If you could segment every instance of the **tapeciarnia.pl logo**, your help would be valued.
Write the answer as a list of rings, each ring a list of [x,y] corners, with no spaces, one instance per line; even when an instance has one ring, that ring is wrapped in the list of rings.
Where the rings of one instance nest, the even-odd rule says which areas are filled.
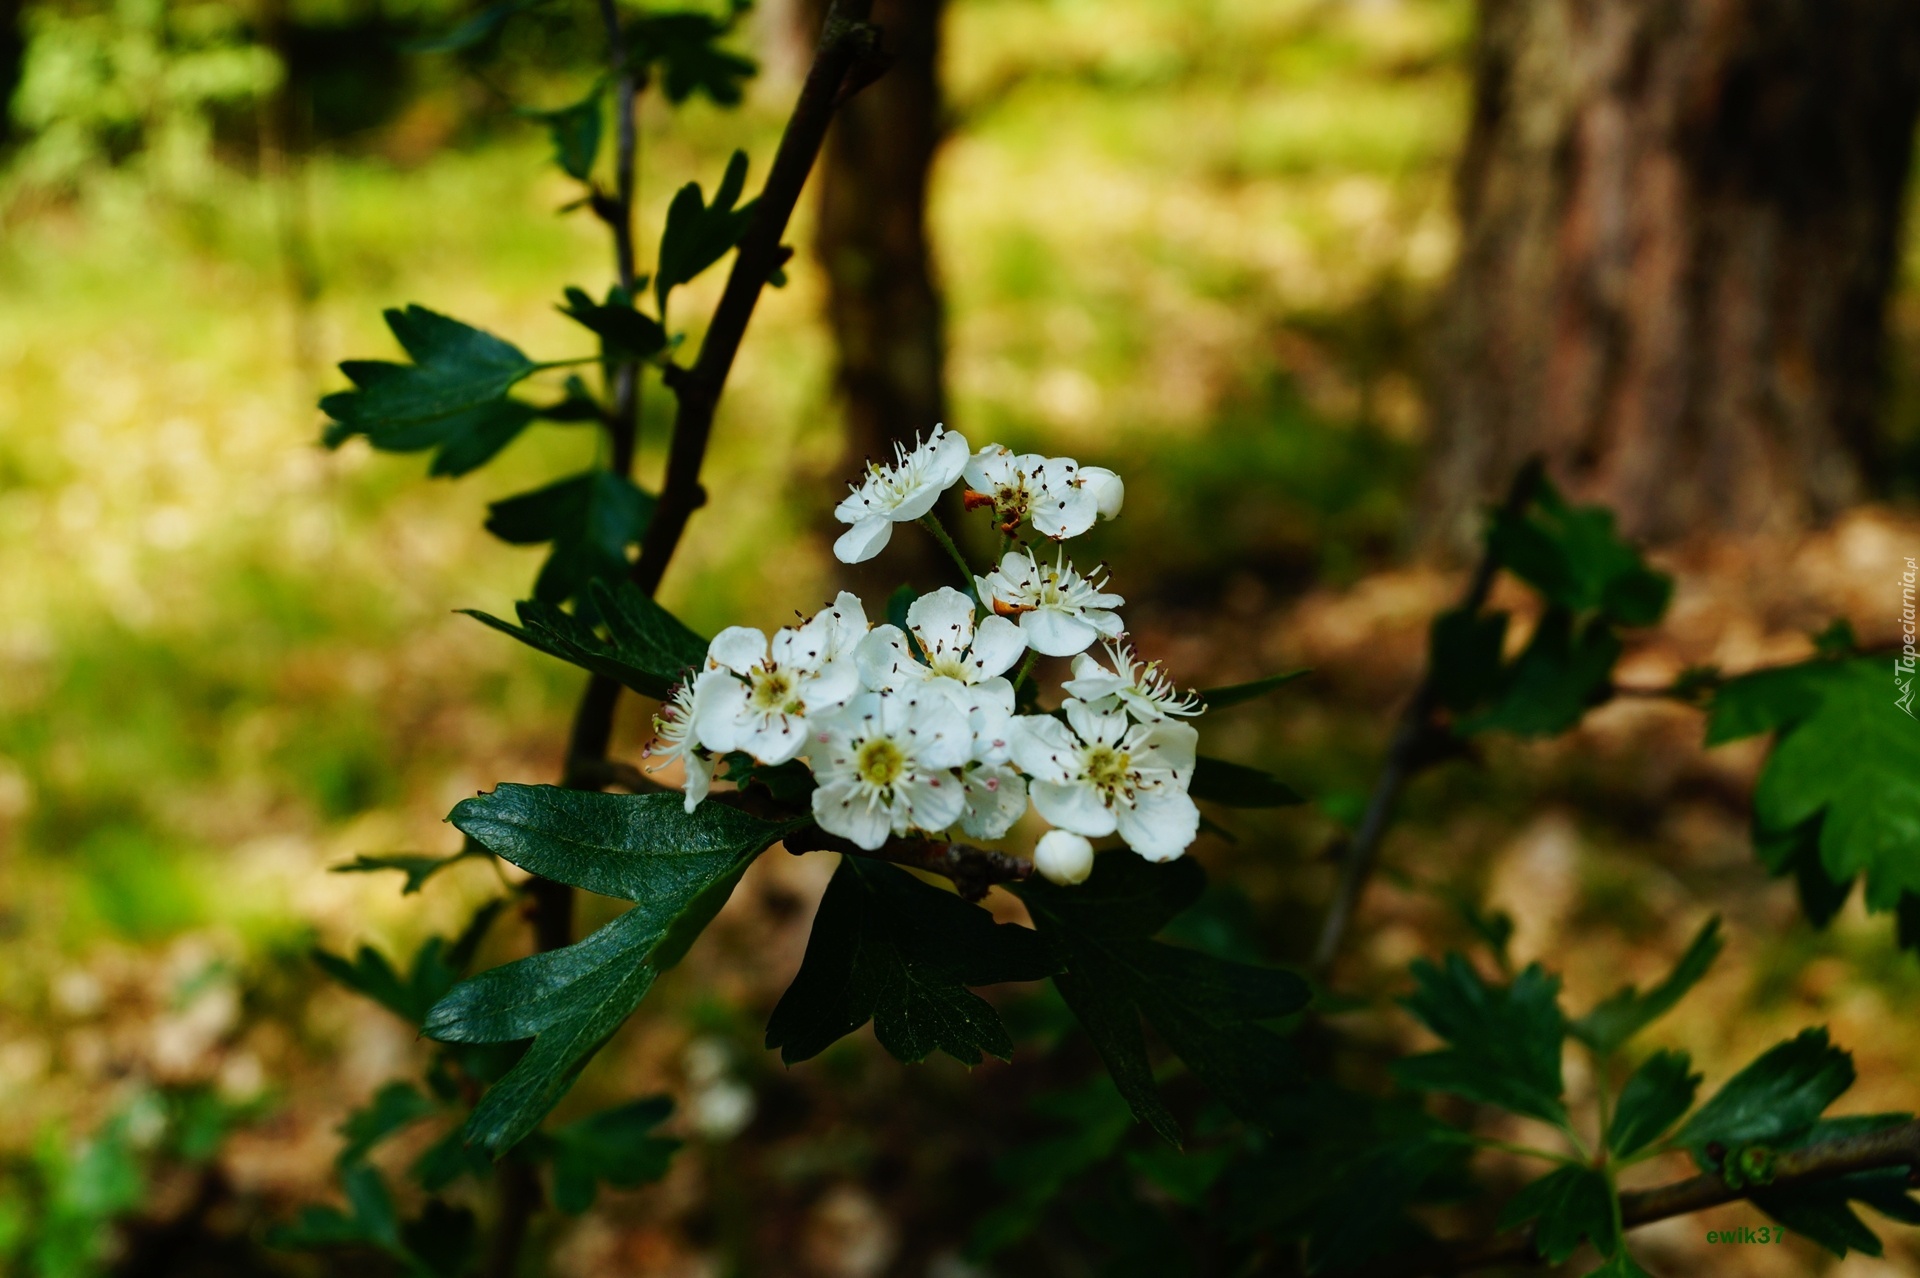
[[[1902,598],[1901,621],[1903,647],[1895,662],[1895,677],[1898,694],[1895,705],[1914,718],[1914,676],[1916,665],[1916,624],[1916,610],[1915,601],[1917,569],[1915,557],[1906,557],[1906,570],[1902,575]]]

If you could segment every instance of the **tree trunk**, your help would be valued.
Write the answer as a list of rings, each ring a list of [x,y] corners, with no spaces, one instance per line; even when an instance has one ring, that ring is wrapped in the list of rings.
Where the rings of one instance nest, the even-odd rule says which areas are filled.
[[[890,456],[894,441],[907,441],[945,418],[943,308],[929,260],[925,216],[930,168],[941,137],[941,103],[937,67],[943,0],[877,0],[872,13],[892,62],[883,76],[848,102],[837,117],[822,158],[822,184],[815,247],[829,281],[827,310],[838,351],[837,382],[847,415],[849,461]],[[807,15],[816,30],[827,0],[808,0]]]
[[[1530,453],[1544,454],[1554,478],[1579,497],[1615,506],[1628,532],[1658,542],[1699,530],[1788,530],[1825,517],[1860,496],[1882,390],[1885,331],[1920,92],[1920,4],[1912,0],[1481,0],[1471,127],[1457,177],[1463,247],[1436,338],[1434,503],[1443,536],[1454,537]]]

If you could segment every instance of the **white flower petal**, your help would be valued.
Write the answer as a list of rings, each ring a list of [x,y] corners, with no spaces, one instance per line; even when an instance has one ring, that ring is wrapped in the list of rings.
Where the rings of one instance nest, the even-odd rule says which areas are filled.
[[[974,636],[974,604],[965,594],[949,586],[915,599],[907,614],[908,626],[931,661],[945,655],[958,656],[966,651]]]
[[[709,794],[714,770],[714,762],[696,751],[688,751],[682,756],[685,778],[683,786],[685,795],[684,809],[690,815]]]
[[[978,623],[966,664],[974,671],[976,681],[1000,675],[1014,666],[1027,648],[1026,636],[1018,624],[1005,617],[990,615]]]
[[[1027,782],[1016,770],[1001,766],[981,766],[963,774],[963,787],[967,807],[961,819],[961,830],[970,837],[985,840],[999,839],[1005,835],[1028,809]]]
[[[896,785],[895,829],[902,834],[911,827],[932,833],[945,830],[961,818],[966,806],[965,790],[959,778],[948,771],[914,776]]]
[[[886,843],[892,832],[890,815],[884,807],[870,803],[864,790],[855,782],[837,780],[823,784],[813,792],[811,803],[816,822],[828,832],[850,840],[863,849],[876,850]]]
[[[744,676],[765,660],[769,651],[768,639],[764,632],[749,627],[731,626],[720,631],[711,642],[708,651],[708,661]]]
[[[724,676],[697,697],[692,714],[692,734],[702,747],[724,754],[740,748],[740,739],[747,713],[748,692],[744,685],[729,676]]]
[[[1083,653],[1073,659],[1072,677],[1062,683],[1062,689],[1072,697],[1087,702],[1094,702],[1106,697],[1117,695],[1127,682],[1118,674],[1106,668],[1090,653]]]
[[[1029,510],[1029,521],[1036,531],[1054,540],[1061,540],[1077,536],[1091,528],[1097,517],[1097,503],[1092,493],[1082,488],[1063,484],[1053,484],[1036,496]]]
[[[890,541],[893,529],[893,521],[885,515],[868,515],[861,518],[835,541],[832,553],[843,563],[854,564],[867,561],[878,555]]]
[[[1112,520],[1120,514],[1124,503],[1124,483],[1115,472],[1102,467],[1082,467],[1079,472],[1079,484],[1095,498],[1098,517],[1103,520]]]
[[[1083,882],[1090,876],[1093,867],[1094,849],[1088,839],[1070,831],[1055,829],[1044,834],[1037,843],[1034,854],[1035,868],[1043,877],[1056,884],[1071,885]]]
[[[908,649],[904,632],[888,623],[870,630],[860,642],[856,656],[856,665],[862,685],[874,691],[893,691],[923,680],[926,676],[925,668],[913,660]]]
[[[1021,770],[1038,781],[1065,783],[1078,773],[1078,744],[1067,726],[1051,716],[1033,715],[1016,717],[1011,724],[1011,757]]]
[[[1077,616],[1056,608],[1040,607],[1020,615],[1020,625],[1030,646],[1041,654],[1059,657],[1075,655],[1085,650],[1101,633],[1091,621],[1091,617]]]
[[[1192,725],[1171,720],[1162,720],[1134,728],[1127,736],[1126,744],[1137,768],[1163,770],[1172,773],[1175,784],[1183,788],[1189,783],[1196,759],[1198,732]]]
[[[1091,837],[1097,837],[1115,832],[1117,825],[1115,813],[1104,805],[1096,791],[1089,786],[1078,784],[1064,784],[1035,780],[1030,786],[1030,793],[1034,806],[1049,823],[1057,827]]]
[[[1196,805],[1188,795],[1180,791],[1163,790],[1141,793],[1130,807],[1123,805],[1118,815],[1117,826],[1122,837],[1134,851],[1149,861],[1162,862],[1178,858],[1197,837],[1200,815]]]
[[[1085,743],[1112,746],[1119,744],[1127,733],[1130,724],[1123,714],[1101,711],[1083,702],[1068,699],[1062,707],[1072,731]]]
[[[798,715],[759,715],[757,722],[750,720],[745,730],[740,734],[737,748],[746,751],[762,764],[777,765],[793,759],[808,743],[808,723]]]

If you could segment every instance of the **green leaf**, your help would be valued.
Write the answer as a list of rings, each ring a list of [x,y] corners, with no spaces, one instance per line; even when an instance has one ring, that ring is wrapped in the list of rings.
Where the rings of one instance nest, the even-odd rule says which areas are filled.
[[[1207,710],[1215,711],[1256,699],[1310,674],[1309,669],[1299,669],[1238,684],[1203,690],[1197,693]]]
[[[1556,1000],[1560,983],[1537,964],[1530,965],[1507,986],[1488,986],[1464,956],[1453,952],[1440,967],[1420,959],[1411,966],[1418,989],[1401,1002],[1450,1047],[1394,1062],[1393,1074],[1404,1085],[1418,1090],[1447,1092],[1557,1124],[1566,1122],[1560,1052],[1568,1027]]]
[[[1643,995],[1630,984],[1622,988],[1569,1026],[1572,1034],[1597,1052],[1607,1055],[1623,1046],[1632,1036],[1670,1010],[1706,973],[1725,944],[1719,934],[1719,919],[1717,915],[1704,924],[1667,978]]]
[[[1783,726],[1756,785],[1753,808],[1756,843],[1784,839],[1817,818],[1820,865],[1832,883],[1849,883],[1864,873],[1868,908],[1877,911],[1895,911],[1904,895],[1920,893],[1920,723],[1897,707],[1889,662],[1871,658],[1853,661],[1815,663],[1812,686],[1818,703]]]
[[[1568,1165],[1559,1168],[1526,1185],[1502,1210],[1496,1228],[1501,1232],[1536,1219],[1535,1248],[1549,1263],[1563,1263],[1585,1240],[1591,1240],[1603,1257],[1618,1250],[1619,1238],[1614,1226],[1611,1191],[1604,1173],[1590,1167]]]
[[[539,650],[597,674],[602,674],[657,701],[666,699],[685,671],[701,667],[708,644],[629,581],[610,589],[600,582],[590,588],[589,599],[608,632],[606,640],[599,637],[588,623],[557,608],[531,600],[517,606],[521,627],[470,609],[467,614]]]
[[[1661,1136],[1690,1109],[1702,1076],[1690,1072],[1691,1062],[1687,1053],[1662,1050],[1649,1057],[1623,1086],[1608,1132],[1609,1149],[1615,1158],[1631,1157]]]
[[[383,1086],[365,1107],[350,1114],[339,1130],[348,1141],[336,1158],[341,1167],[363,1160],[373,1147],[396,1132],[437,1112],[435,1105],[409,1083],[395,1081]]]
[[[880,1045],[902,1062],[917,1063],[937,1049],[969,1065],[979,1064],[983,1053],[1010,1060],[1014,1046],[994,1009],[966,987],[1041,979],[1061,970],[1038,934],[1028,928],[994,922],[990,912],[885,863],[844,855],[820,904],[800,970],[769,1018],[765,1043],[790,1064],[810,1058],[872,1020]]]
[[[347,1214],[330,1207],[305,1207],[294,1224],[276,1228],[269,1233],[268,1245],[283,1250],[317,1250],[341,1246],[366,1245],[404,1256],[398,1217],[390,1194],[378,1170],[363,1162],[344,1167],[339,1177],[350,1209]]]
[[[491,793],[459,804],[449,820],[503,859],[538,875],[637,905],[579,943],[489,970],[458,985],[430,1010],[422,1032],[443,1042],[490,1043],[535,1040],[520,1061],[487,1093],[468,1122],[468,1139],[498,1156],[527,1135],[565,1092],[587,1060],[636,1008],[660,971],[676,963],[720,908],[753,858],[796,826],[766,822],[712,802],[686,814],[679,795],[618,796],[542,786],[503,785]]]
[[[1504,510],[1497,512],[1488,533],[1488,544],[1498,563],[1534,587],[1553,604],[1575,613],[1597,612],[1621,626],[1649,626],[1659,621],[1671,597],[1672,579],[1647,567],[1636,550],[1616,534],[1612,512],[1602,507],[1570,507],[1552,486],[1542,479],[1530,509],[1518,513]]]
[[[416,305],[384,312],[388,325],[412,361],[411,365],[377,361],[345,361],[339,366],[357,389],[326,396],[319,405],[333,420],[322,437],[328,447],[336,447],[356,435],[364,435],[376,450],[402,452],[438,449],[430,474],[457,477],[481,466],[514,439],[535,416],[534,407],[506,397],[509,390],[540,367],[514,346],[486,332]]]
[[[448,1204],[438,1199],[431,1199],[425,1205],[421,1216],[404,1224],[401,1230],[402,1243],[416,1264],[434,1278],[454,1278],[469,1271],[478,1250],[479,1237],[476,1217],[469,1209]]]
[[[1589,708],[1608,698],[1612,670],[1621,652],[1621,642],[1609,624],[1599,616],[1579,623],[1569,611],[1556,605],[1542,616],[1521,655],[1502,671],[1499,694],[1488,708],[1462,718],[1457,727],[1464,735],[1499,729],[1522,736],[1553,736],[1573,728]]]
[[[1162,1145],[1127,1152],[1126,1161],[1128,1166],[1175,1201],[1189,1207],[1199,1207],[1238,1152],[1231,1145],[1203,1151],[1178,1150]]]
[[[1677,1137],[1704,1171],[1718,1167],[1705,1151],[1708,1144],[1717,1143],[1730,1152],[1757,1144],[1779,1149],[1806,1136],[1827,1107],[1853,1084],[1855,1073],[1849,1054],[1830,1045],[1825,1028],[1812,1028],[1772,1048],[1733,1077],[1686,1122]]]
[[[633,1188],[662,1178],[681,1142],[652,1134],[652,1130],[670,1115],[674,1104],[668,1096],[650,1096],[595,1114],[558,1128],[542,1141],[551,1160],[554,1204],[569,1214],[578,1215],[592,1207],[602,1182],[617,1188]]]
[[[1013,1197],[984,1216],[974,1228],[966,1248],[969,1259],[982,1262],[1033,1232],[1051,1204],[1071,1182],[1111,1157],[1134,1124],[1128,1104],[1106,1075],[1096,1075],[1078,1087],[1037,1097],[1031,1104],[1035,1113],[1064,1130],[1009,1152],[994,1163],[994,1178],[1013,1192]]]
[[[1725,680],[1713,688],[1708,711],[1705,745],[1710,747],[1738,739],[1784,728],[1806,719],[1818,708],[1823,684],[1834,668],[1834,663],[1822,660],[1763,670]]]
[[[411,1023],[418,1024],[436,1001],[451,989],[468,963],[489,925],[505,904],[497,900],[479,909],[461,937],[451,943],[439,936],[428,938],[414,956],[404,980],[383,954],[363,945],[352,962],[316,948],[313,961],[336,981],[379,1003]]]
[[[1590,1272],[1585,1278],[1654,1278],[1633,1259],[1625,1247],[1621,1246],[1612,1256],[1607,1258],[1600,1267]]]
[[[411,1166],[409,1174],[427,1192],[435,1194],[466,1175],[483,1181],[492,1175],[493,1164],[485,1153],[467,1144],[463,1127],[456,1126],[421,1153]]]
[[[543,0],[503,0],[485,8],[450,31],[440,36],[406,42],[401,46],[404,51],[414,53],[447,52],[462,50],[479,44],[501,29],[509,18],[537,6]]]
[[[659,263],[654,282],[658,311],[663,318],[667,313],[667,297],[673,288],[691,281],[735,247],[746,230],[757,201],[735,208],[744,187],[748,164],[745,151],[735,151],[710,205],[705,202],[699,183],[688,183],[677,192],[669,206],[659,249]]]
[[[731,30],[734,20],[717,18],[700,12],[644,14],[630,20],[629,33],[633,63],[658,65],[662,89],[671,103],[679,104],[698,91],[720,106],[735,106],[741,101],[743,82],[755,74],[758,66],[750,59],[717,47],[716,42]]]
[[[1240,808],[1269,808],[1297,804],[1305,801],[1303,796],[1271,774],[1259,769],[1206,756],[1197,759],[1189,790],[1191,797]]]
[[[403,895],[417,893],[431,877],[447,867],[477,855],[474,850],[465,849],[449,856],[434,856],[417,854],[359,855],[352,862],[331,867],[333,873],[353,873],[395,870],[404,873]]]
[[[524,110],[523,114],[544,124],[548,130],[554,149],[555,164],[567,175],[584,182],[589,180],[598,152],[602,131],[604,83],[598,83],[578,102],[553,110]]]
[[[623,476],[602,468],[595,468],[536,490],[490,504],[486,529],[502,540],[517,545],[552,543],[551,551],[535,582],[535,599],[553,605],[584,596],[591,582],[621,582],[629,570],[628,549],[643,540],[656,500]]]
[[[1851,1208],[1850,1202],[1861,1201],[1887,1217],[1909,1224],[1920,1224],[1920,1203],[1911,1196],[1905,1167],[1893,1167],[1776,1188],[1755,1189],[1749,1198],[1774,1220],[1843,1257],[1852,1249],[1876,1256],[1883,1251],[1879,1238]],[[1851,1116],[1820,1121],[1788,1148],[1853,1136],[1903,1124],[1912,1118],[1908,1113]]]
[[[570,287],[565,290],[566,303],[559,310],[600,336],[606,355],[639,359],[649,358],[668,347],[668,336],[659,322],[637,310],[619,287],[614,286],[605,303],[596,303],[580,288]]]
[[[1030,879],[1016,887],[1041,934],[1055,945],[1066,969],[1054,982],[1088,1034],[1134,1114],[1172,1144],[1180,1144],[1178,1125],[1159,1097],[1141,1026],[1143,1015],[1161,1038],[1228,1107],[1251,1123],[1264,1123],[1276,1093],[1290,1084],[1298,1071],[1285,1040],[1260,1022],[1292,1015],[1310,999],[1307,984],[1292,972],[1231,962],[1149,940],[1175,915],[1198,899],[1205,886],[1205,872],[1189,858],[1156,865],[1128,853],[1098,856],[1088,882],[1068,888]]]
[[[1484,614],[1456,609],[1438,615],[1432,624],[1429,641],[1429,671],[1440,704],[1457,714],[1464,714],[1491,701],[1501,687],[1504,646],[1509,616],[1503,612]]]

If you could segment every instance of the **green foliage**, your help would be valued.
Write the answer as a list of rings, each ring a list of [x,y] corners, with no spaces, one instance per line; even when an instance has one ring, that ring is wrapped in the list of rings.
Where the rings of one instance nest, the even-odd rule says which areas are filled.
[[[599,336],[605,353],[610,357],[645,359],[655,356],[668,347],[668,336],[659,322],[637,310],[623,289],[616,285],[609,289],[606,303],[595,303],[585,291],[572,286],[565,290],[566,303],[560,310]]]
[[[540,121],[548,130],[554,149],[554,162],[567,175],[584,182],[589,180],[598,154],[603,125],[605,82],[597,82],[580,101],[552,110],[523,112],[530,118]]]
[[[409,42],[406,47],[408,51],[416,53],[441,52],[455,52],[471,48],[494,36],[513,16],[537,7],[544,0],[498,0],[467,19],[443,35]]]
[[[561,1210],[577,1216],[592,1207],[602,1182],[617,1188],[633,1188],[662,1178],[681,1142],[652,1134],[654,1129],[672,1113],[673,1101],[665,1096],[652,1096],[612,1108],[538,1135],[528,1142],[528,1153],[550,1162],[553,1201]]]
[[[1618,1050],[1627,1040],[1674,1007],[1706,973],[1724,945],[1719,933],[1719,920],[1717,915],[1704,924],[1667,978],[1643,995],[1631,985],[1622,988],[1568,1027],[1575,1036],[1602,1056]]]
[[[421,1024],[429,1008],[451,990],[471,960],[487,929],[506,903],[497,900],[480,909],[460,936],[451,942],[437,936],[428,938],[416,953],[404,978],[382,953],[363,945],[351,961],[321,949],[314,950],[314,962],[337,982],[377,1002],[410,1023]]]
[[[682,674],[703,664],[708,643],[628,581],[613,589],[598,581],[589,588],[589,599],[608,636],[603,640],[586,620],[535,600],[518,604],[519,626],[470,609],[467,614],[543,652],[597,674],[602,674],[654,700],[665,700]]]
[[[844,856],[820,904],[801,968],[769,1019],[765,1043],[789,1064],[810,1058],[872,1019],[879,1042],[898,1060],[916,1064],[937,1049],[969,1065],[979,1064],[984,1053],[1010,1060],[1014,1046],[994,1009],[966,987],[1043,978],[1061,970],[1038,935],[1029,929],[994,922],[990,913],[891,865]]]
[[[1549,1263],[1563,1263],[1583,1241],[1590,1241],[1603,1256],[1612,1254],[1620,1244],[1613,1217],[1613,1194],[1604,1173],[1588,1166],[1565,1165],[1528,1184],[1503,1208],[1496,1227],[1504,1231],[1536,1219],[1535,1248]]]
[[[1180,1126],[1159,1095],[1141,1026],[1142,1016],[1200,1080],[1237,1114],[1256,1125],[1270,1119],[1274,1092],[1289,1085],[1299,1073],[1286,1042],[1264,1023],[1299,1011],[1310,999],[1307,984],[1291,972],[1232,962],[1150,940],[1170,919],[1198,899],[1205,885],[1205,873],[1189,858],[1156,865],[1131,855],[1097,856],[1093,873],[1085,884],[1065,888],[1031,879],[1016,887],[1041,934],[1053,944],[1066,970],[1053,980],[1090,1037],[1134,1115],[1172,1144],[1180,1144]]]
[[[1489,546],[1500,565],[1538,590],[1548,602],[1573,614],[1598,614],[1618,625],[1634,627],[1656,624],[1664,613],[1672,592],[1672,579],[1647,567],[1637,552],[1615,532],[1613,512],[1601,507],[1571,507],[1548,482],[1541,479],[1528,509],[1518,513],[1497,510],[1488,533]]]
[[[534,1039],[524,1056],[486,1093],[467,1125],[469,1140],[499,1156],[523,1139],[568,1089],[584,1064],[638,1005],[660,971],[675,964],[725,901],[752,859],[794,826],[766,822],[712,802],[687,815],[678,795],[617,796],[542,786],[502,785],[490,794],[460,803],[448,819],[501,858],[543,877],[638,904],[581,942],[486,971],[458,985],[429,1011],[422,1032],[445,1043],[501,1043]]]
[[[1199,691],[1198,696],[1208,711],[1216,711],[1260,698],[1309,674],[1311,670],[1301,669],[1269,676],[1243,683]]]
[[[1809,1029],[1767,1051],[1722,1086],[1685,1124],[1677,1136],[1703,1170],[1718,1170],[1726,1159],[1710,1157],[1707,1146],[1718,1144],[1731,1154],[1751,1145],[1778,1148],[1806,1137],[1826,1108],[1852,1085],[1855,1076],[1850,1054],[1832,1046],[1824,1029]]]
[[[1535,963],[1524,969],[1509,986],[1488,985],[1461,954],[1449,954],[1442,966],[1416,960],[1412,970],[1418,989],[1402,1003],[1449,1047],[1394,1062],[1394,1075],[1402,1084],[1419,1090],[1447,1092],[1561,1125],[1567,1121],[1562,1095],[1561,1048],[1569,1028],[1557,1002],[1559,981]]]
[[[1236,808],[1271,808],[1305,802],[1302,795],[1269,773],[1257,768],[1207,756],[1199,756],[1196,762],[1188,793],[1195,799],[1209,801]]]
[[[1920,1225],[1920,1203],[1912,1195],[1906,1169],[1896,1167],[1867,1171],[1785,1187],[1756,1190],[1751,1196],[1754,1203],[1789,1230],[1809,1238],[1843,1258],[1850,1249],[1877,1256],[1884,1250],[1878,1236],[1852,1209],[1851,1202],[1862,1202],[1893,1220]],[[1911,1121],[1910,1114],[1896,1113],[1825,1119],[1814,1124],[1803,1137],[1787,1147],[1861,1135]]]
[[[417,305],[385,311],[387,324],[413,363],[353,360],[339,366],[357,389],[326,396],[319,406],[333,419],[322,436],[327,447],[335,447],[361,434],[378,450],[400,452],[436,450],[430,474],[455,478],[487,463],[534,419],[536,408],[508,397],[509,390],[541,367],[514,346],[493,335]]]
[[[366,873],[391,870],[402,872],[406,878],[401,893],[408,895],[418,892],[434,875],[454,864],[484,854],[484,850],[469,845],[459,852],[446,856],[412,854],[358,855],[352,862],[332,867],[334,873]]]
[[[270,1231],[267,1245],[286,1250],[332,1251],[338,1249],[375,1250],[400,1263],[404,1272],[417,1278],[450,1278],[466,1272],[477,1251],[477,1228],[472,1212],[435,1199],[429,1200],[420,1216],[403,1222],[381,1172],[362,1161],[342,1168],[341,1179],[349,1210],[317,1206],[304,1207],[294,1223]]]
[[[1664,1135],[1692,1106],[1702,1076],[1690,1072],[1691,1060],[1685,1052],[1662,1050],[1648,1057],[1623,1086],[1607,1134],[1608,1147],[1615,1158],[1630,1158]]]
[[[629,28],[633,64],[657,66],[662,88],[669,101],[679,104],[698,91],[720,106],[735,106],[741,101],[743,82],[757,72],[756,64],[750,59],[718,47],[717,41],[729,33],[749,6],[746,0],[734,0],[725,19],[698,12],[668,12],[645,14],[634,19]]]
[[[748,162],[744,151],[734,152],[711,204],[705,202],[700,184],[691,182],[679,189],[669,206],[659,249],[659,261],[654,280],[657,310],[665,318],[670,290],[692,280],[735,247],[746,230],[757,201],[736,207],[745,185]]]
[[[347,1142],[337,1157],[339,1164],[344,1167],[363,1160],[373,1147],[404,1128],[433,1115],[437,1107],[411,1084],[395,1081],[383,1086],[366,1106],[350,1115],[340,1129]]]
[[[533,491],[490,504],[486,529],[502,540],[517,545],[552,544],[533,588],[536,601],[555,605],[583,597],[592,582],[616,583],[625,577],[630,566],[628,551],[643,539],[655,505],[654,497],[614,471],[597,467]]]

